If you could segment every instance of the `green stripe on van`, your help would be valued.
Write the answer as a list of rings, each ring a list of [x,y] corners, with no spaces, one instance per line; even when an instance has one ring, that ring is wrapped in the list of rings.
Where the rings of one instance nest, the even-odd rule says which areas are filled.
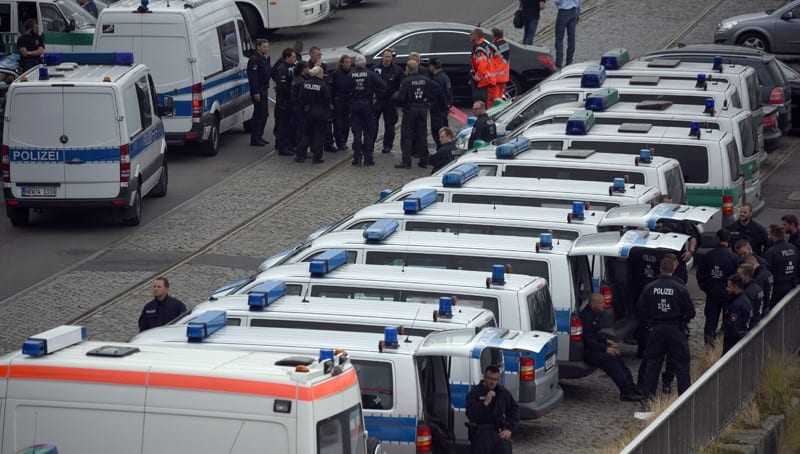
[[[686,190],[688,204],[697,206],[701,205],[715,207],[722,207],[722,196],[727,195],[733,195],[735,205],[739,205],[741,189],[738,186],[730,188],[705,188],[687,187]]]
[[[62,45],[85,46],[92,46],[93,42],[93,33],[69,32],[70,33],[62,32],[46,32],[44,35],[44,39],[45,45]]]

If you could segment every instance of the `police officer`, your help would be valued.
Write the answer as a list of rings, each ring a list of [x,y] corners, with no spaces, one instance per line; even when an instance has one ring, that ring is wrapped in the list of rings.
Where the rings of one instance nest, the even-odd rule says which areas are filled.
[[[620,399],[624,401],[640,401],[644,398],[637,390],[630,371],[624,362],[617,344],[609,339],[602,330],[609,327],[607,321],[613,317],[608,317],[604,305],[604,297],[600,294],[592,294],[590,304],[579,312],[583,327],[584,359],[588,365],[602,369],[612,380],[618,388],[620,393]]]
[[[786,236],[788,234],[788,242],[794,245],[800,249],[800,228],[798,225],[798,218],[792,214],[788,214],[781,217]]]
[[[324,162],[322,156],[328,119],[330,119],[332,98],[329,86],[324,80],[324,72],[321,66],[316,66],[308,71],[309,76],[303,85],[300,95],[300,102],[305,117],[304,134],[303,140],[297,149],[296,162],[304,162],[306,158],[306,150],[310,144],[314,164]]]
[[[773,245],[769,249],[763,256],[766,261],[769,269],[773,275],[774,281],[771,303],[771,307],[776,304],[797,285],[798,279],[798,251],[795,246],[786,241],[783,227],[778,225],[771,225],[769,235]]]
[[[468,143],[468,148],[471,149],[475,146],[475,142],[479,140],[487,144],[491,143],[496,137],[496,127],[493,121],[486,112],[486,104],[482,101],[475,101],[473,104],[473,109],[474,113],[477,118],[470,135]]]
[[[38,31],[38,25],[35,18],[30,18],[24,21],[23,27],[24,33],[20,34],[15,46],[21,57],[20,63],[21,67],[20,71],[24,72],[42,62],[42,56],[45,51],[45,45],[42,37]]]
[[[271,73],[271,77],[275,84],[276,99],[274,112],[275,116],[274,121],[275,123],[273,132],[276,138],[276,146],[279,155],[289,156],[293,155],[293,126],[291,120],[291,88],[295,66],[297,62],[297,55],[293,48],[287,48],[283,50],[281,58],[272,68]]]
[[[302,61],[298,61],[295,65],[291,88],[291,110],[291,132],[292,150],[297,157],[298,149],[304,136],[304,125],[305,117],[301,101],[301,95],[304,83],[308,75],[308,68],[306,62]],[[299,154],[306,156],[306,150]]]
[[[752,310],[752,305],[750,300],[745,292],[746,285],[740,275],[732,275],[727,282],[727,291],[730,296],[730,302],[726,305],[723,318],[723,330],[724,334],[723,349],[723,354],[730,350],[740,339],[744,337],[749,329]]]
[[[386,87],[384,81],[373,71],[366,68],[366,58],[362,55],[356,55],[355,60],[355,68],[351,73],[353,88],[352,99],[350,107],[353,137],[353,156],[352,165],[357,166],[362,165],[367,166],[374,166],[373,158],[374,144],[376,136],[377,122],[375,115],[374,105],[376,94],[382,92]]]
[[[269,142],[263,139],[263,135],[268,115],[268,94],[270,75],[269,41],[260,38],[256,42],[256,52],[254,52],[247,65],[247,70],[250,92],[253,103],[253,112],[252,117],[249,121],[251,132],[250,146],[265,146]]]
[[[442,67],[441,61],[435,58],[431,60],[431,78],[439,85],[439,89],[442,95],[440,98],[444,103],[435,103],[431,105],[430,117],[431,129],[431,134],[438,150],[441,144],[439,140],[439,133],[442,128],[448,126],[448,113],[453,104],[452,91],[452,85],[448,76]]]
[[[469,423],[469,436],[472,454],[512,454],[511,436],[519,427],[519,408],[511,393],[500,384],[501,372],[497,366],[491,365],[485,368],[483,379],[480,383],[472,387],[467,396],[466,412]]]
[[[169,295],[170,284],[166,277],[158,277],[153,281],[152,288],[152,292],[154,299],[147,303],[144,307],[139,318],[138,323],[140,332],[153,328],[165,325],[187,312],[187,307],[179,300]]]
[[[753,251],[756,255],[763,255],[768,243],[768,235],[766,229],[761,225],[752,219],[752,207],[749,203],[745,203],[740,207],[737,221],[728,227],[732,234],[733,243],[739,239],[747,239],[751,244]]]
[[[736,272],[739,260],[730,248],[730,234],[727,230],[723,229],[717,232],[718,246],[708,252],[698,261],[697,280],[700,287],[706,295],[706,300],[704,309],[705,319],[704,340],[707,345],[713,345],[715,340],[721,311],[728,299],[728,294],[726,290],[728,277]]]
[[[774,280],[772,273],[768,269],[762,262],[764,260],[752,254],[749,254],[742,259],[743,263],[750,264],[753,268],[753,280],[763,291],[763,302],[759,311],[759,319],[764,317],[768,313],[771,308],[771,303],[772,291]]]
[[[350,55],[344,55],[340,57],[336,70],[335,70],[330,77],[331,92],[333,97],[333,133],[337,151],[342,151],[347,149],[346,143],[348,139],[351,123],[351,105],[354,86],[351,74],[353,59]]]
[[[639,386],[645,396],[652,398],[655,394],[659,376],[665,356],[667,361],[671,362],[677,378],[679,394],[683,392],[690,386],[689,366],[690,358],[687,333],[684,328],[696,314],[686,285],[673,275],[677,265],[677,258],[672,254],[667,254],[660,260],[660,277],[645,287],[636,306],[641,320],[645,320],[649,331],[645,359],[647,363],[644,383]]]
[[[401,137],[402,159],[401,163],[395,165],[396,168],[410,168],[412,155],[419,157],[419,167],[426,168],[428,156],[427,143],[427,118],[432,100],[436,100],[439,95],[435,83],[427,77],[419,73],[419,67],[416,61],[411,60],[406,63],[407,76],[403,79],[397,94],[397,103],[403,107],[403,115],[401,129]]]
[[[751,326],[755,324],[761,319],[765,309],[764,292],[763,290],[754,279],[755,268],[751,263],[744,262],[739,265],[737,270],[737,274],[741,279],[744,285],[744,293],[749,300],[752,306]]]
[[[403,71],[401,67],[394,63],[394,55],[392,49],[385,49],[382,54],[381,63],[374,68],[375,72],[379,74],[386,86],[385,90],[377,95],[376,114],[377,115],[376,122],[383,116],[384,129],[382,153],[390,153],[394,145],[395,133],[395,129],[398,118],[397,108],[392,98],[397,92],[403,77]]]
[[[432,167],[431,175],[435,173],[451,162],[454,158],[454,153],[456,149],[455,142],[455,133],[450,127],[444,127],[440,129],[438,134],[440,145],[437,149],[436,153],[430,157],[430,163]]]
[[[321,49],[316,46],[312,46],[309,50],[309,57],[308,68],[309,70],[315,66],[319,66],[323,69],[324,79],[330,88],[331,81],[330,77],[332,73],[327,66],[322,60],[322,56]],[[329,117],[326,124],[324,144],[324,150],[327,152],[334,152],[338,151],[334,143],[333,126],[333,118]]]

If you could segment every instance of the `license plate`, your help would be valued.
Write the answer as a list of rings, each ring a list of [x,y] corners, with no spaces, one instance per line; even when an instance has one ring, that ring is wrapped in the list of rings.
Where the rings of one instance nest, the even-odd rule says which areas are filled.
[[[545,370],[546,372],[550,370],[555,366],[556,362],[556,357],[555,355],[551,355],[546,359],[545,366]]]
[[[57,193],[57,186],[21,186],[21,193],[23,197],[55,197]]]

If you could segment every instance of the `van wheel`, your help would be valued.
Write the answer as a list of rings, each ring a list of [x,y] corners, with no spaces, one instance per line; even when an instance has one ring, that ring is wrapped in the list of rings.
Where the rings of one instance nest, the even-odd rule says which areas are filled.
[[[220,129],[219,120],[215,119],[211,126],[211,131],[210,129],[208,140],[202,143],[202,154],[205,156],[213,156],[217,155],[219,151],[220,137]]]
[[[142,218],[143,210],[142,197],[140,189],[139,191],[140,186],[137,189],[135,198],[134,199],[134,204],[130,207],[126,208],[123,210],[121,223],[126,226],[136,226],[140,224]]]
[[[163,197],[167,194],[168,184],[168,167],[166,157],[162,161],[162,172],[159,179],[158,183],[154,186],[149,195],[153,197]]]
[[[28,225],[30,220],[30,209],[26,208],[12,207],[7,207],[7,214],[11,222],[14,227],[23,227]]]

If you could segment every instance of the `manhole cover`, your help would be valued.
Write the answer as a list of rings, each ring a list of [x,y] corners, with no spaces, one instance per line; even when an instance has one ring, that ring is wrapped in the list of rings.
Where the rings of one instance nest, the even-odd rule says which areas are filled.
[[[793,191],[788,195],[787,199],[791,201],[800,201],[800,191]]]

